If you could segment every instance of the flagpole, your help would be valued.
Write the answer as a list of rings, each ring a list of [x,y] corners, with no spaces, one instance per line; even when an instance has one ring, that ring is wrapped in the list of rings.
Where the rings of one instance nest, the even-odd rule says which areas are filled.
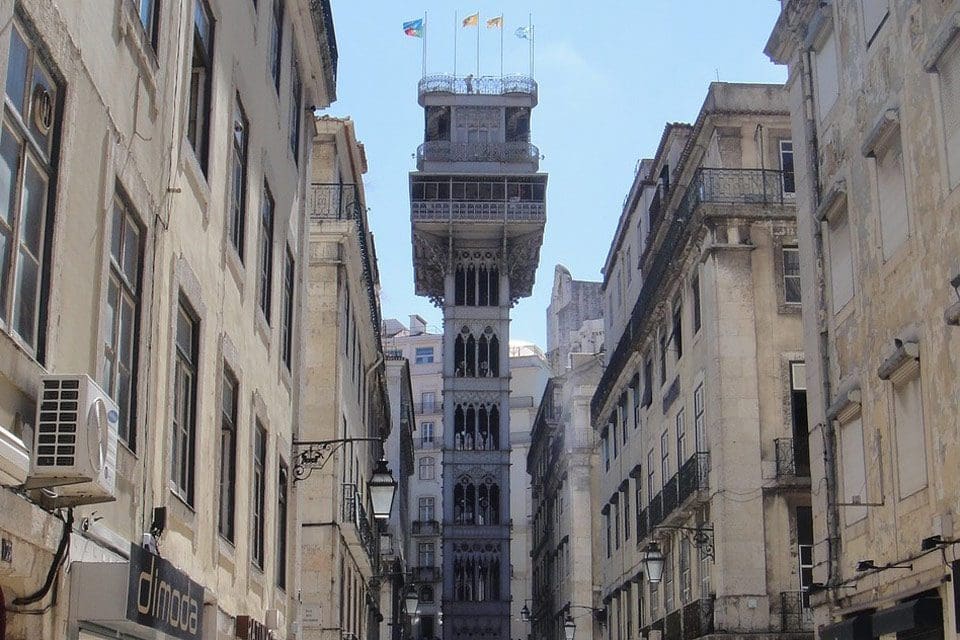
[[[453,69],[453,77],[456,81],[457,71],[457,35],[459,28],[458,10],[455,9],[455,21],[454,44]]]
[[[501,80],[503,77],[503,59],[504,61],[503,53],[504,31],[504,18],[503,13],[501,13],[499,26],[500,30],[500,74]]]
[[[476,26],[477,34],[477,56],[476,69],[477,71],[476,76],[479,81],[480,75],[480,13],[478,9],[477,14],[477,22]]]
[[[426,60],[427,50],[427,13],[425,10],[423,21],[423,31],[422,54],[422,77],[426,77],[427,64]]]
[[[532,13],[528,14],[528,37],[529,69],[530,78],[533,78],[534,72],[533,45],[533,36]]]

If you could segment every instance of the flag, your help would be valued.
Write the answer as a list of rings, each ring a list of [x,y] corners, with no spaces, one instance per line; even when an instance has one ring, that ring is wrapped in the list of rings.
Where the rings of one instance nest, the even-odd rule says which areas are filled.
[[[502,30],[503,24],[503,15],[486,20],[486,25],[488,29],[493,28],[501,28]]]
[[[471,27],[479,25],[479,11],[477,13],[467,16],[463,19],[462,26],[465,27]]]
[[[405,35],[412,37],[422,38],[424,28],[423,19],[421,18],[415,20],[404,22],[402,26]]]
[[[530,39],[530,27],[522,26],[516,29],[515,33],[516,37],[523,39]]]

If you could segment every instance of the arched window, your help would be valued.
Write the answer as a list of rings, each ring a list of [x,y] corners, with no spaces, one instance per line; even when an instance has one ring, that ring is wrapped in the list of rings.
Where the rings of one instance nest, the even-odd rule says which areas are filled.
[[[428,585],[423,585],[425,586],[421,586],[419,593],[419,601],[422,603],[434,603],[434,590],[432,586]]]
[[[487,267],[483,265],[481,265],[478,270],[478,287],[477,306],[486,306],[490,304],[489,299],[489,271]]]
[[[458,264],[454,271],[455,289],[454,302],[456,306],[497,306],[499,302],[499,268],[482,263],[478,265],[470,262],[465,264]]]
[[[464,332],[462,332],[455,338],[454,353],[455,375],[458,377],[464,377],[466,374],[466,352]]]
[[[454,409],[454,449],[459,450],[497,450],[499,446],[499,410],[495,403],[465,404],[457,404]]]
[[[499,377],[499,341],[496,335],[494,333],[489,341],[489,375],[492,377]]]
[[[477,373],[476,366],[477,346],[477,342],[472,334],[468,334],[465,345],[465,377],[476,377]]]
[[[456,306],[465,306],[466,273],[464,268],[462,265],[458,265],[455,270],[455,293],[454,302]]]
[[[454,488],[454,524],[471,525],[496,525],[500,523],[500,492],[499,487],[492,476],[485,476],[480,483],[475,483],[469,475],[459,477],[457,484]]]
[[[466,285],[465,306],[476,306],[477,302],[477,295],[476,268],[472,263],[466,267]]]
[[[486,550],[464,550],[456,552],[454,563],[454,574],[455,598],[460,601],[476,602],[495,601],[500,599],[500,562],[497,548],[490,547]]]
[[[487,335],[485,334],[480,337],[478,344],[478,377],[487,377],[490,375],[489,366],[489,341]]]

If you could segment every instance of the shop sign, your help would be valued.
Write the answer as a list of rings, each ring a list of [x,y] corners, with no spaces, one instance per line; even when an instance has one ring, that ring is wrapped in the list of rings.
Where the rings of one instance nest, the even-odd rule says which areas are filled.
[[[273,637],[270,631],[266,626],[250,616],[244,615],[236,616],[236,638],[243,640],[271,640]]]
[[[127,600],[127,619],[181,640],[201,640],[203,607],[203,588],[166,560],[155,555],[138,545],[131,544]]]

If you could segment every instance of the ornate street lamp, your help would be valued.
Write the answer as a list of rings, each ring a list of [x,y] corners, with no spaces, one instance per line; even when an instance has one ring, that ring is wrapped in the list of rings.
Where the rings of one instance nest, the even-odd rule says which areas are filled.
[[[373,475],[368,484],[374,518],[385,519],[389,518],[398,484],[388,467],[386,459],[381,459],[378,463]]]
[[[527,605],[525,603],[520,612],[521,621],[526,622],[530,622],[530,611]]]
[[[665,560],[658,543],[654,542],[649,542],[643,550],[643,556],[641,561],[645,569],[644,572],[648,581],[652,584],[656,584],[660,583],[662,577]]]
[[[566,640],[574,640],[576,629],[576,624],[569,612],[566,616],[563,626]]]
[[[412,616],[416,614],[417,609],[419,602],[417,591],[414,586],[410,586],[405,595],[405,607],[407,614]]]

